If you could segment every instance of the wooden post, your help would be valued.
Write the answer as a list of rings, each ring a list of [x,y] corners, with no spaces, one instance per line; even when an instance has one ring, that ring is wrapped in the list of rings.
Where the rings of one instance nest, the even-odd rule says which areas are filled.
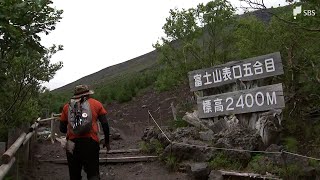
[[[51,138],[50,136],[52,144],[54,144],[55,137],[54,124],[55,119],[52,119],[51,122]],[[51,118],[54,118],[54,115],[53,117],[54,113],[51,113]]]
[[[175,107],[174,106],[173,102],[171,102],[171,107],[173,115],[174,121],[177,121],[177,112]]]
[[[145,105],[143,105],[142,108],[145,109],[148,116],[148,126],[150,126],[149,113],[148,112],[149,110],[147,106]]]
[[[159,117],[160,123],[160,127],[162,127],[162,123],[161,112],[161,107],[159,105]]]
[[[0,142],[0,154],[1,154],[5,153],[6,149],[6,142]]]
[[[27,169],[29,165],[30,153],[30,137],[33,135],[34,131],[32,131],[27,134],[24,141],[22,145],[22,148],[19,149],[17,153],[18,153],[18,157],[16,154],[17,161],[21,160],[21,168],[18,163],[18,171],[16,172],[20,172],[21,171],[23,175],[22,176],[26,173],[26,169]],[[18,175],[18,173],[16,174]],[[18,176],[17,177],[18,180]]]
[[[25,146],[24,159],[25,163],[25,167],[27,167],[29,165],[30,153],[30,142],[29,140]]]
[[[2,156],[1,161],[2,159],[2,163],[7,164],[8,164],[13,156],[23,143],[25,139],[26,135],[26,133],[22,133],[20,136],[11,146]]]
[[[148,112],[150,110],[147,110],[148,120],[148,127],[150,127],[150,116]]]
[[[21,151],[20,153],[19,149],[15,156],[16,160],[15,167],[16,167],[15,174],[15,178],[18,179],[19,179],[20,170],[19,172],[20,160],[21,158],[20,157]]]
[[[286,174],[288,174],[288,168],[287,163],[287,159],[286,155],[284,151],[281,151],[281,157],[285,167]]]
[[[38,133],[38,129],[39,121],[36,126],[35,124],[34,133],[35,134],[32,139],[33,143],[37,142]],[[37,119],[40,120],[40,118]]]
[[[34,149],[34,143],[38,142],[37,141],[37,134],[39,122],[41,118],[38,118],[35,122],[31,127],[33,129],[33,133],[29,138],[30,143],[29,146],[30,146],[29,149],[30,147],[29,151],[30,155],[29,154],[30,159],[29,163],[32,164],[34,163],[34,157],[33,159]],[[28,139],[28,136],[25,138]]]

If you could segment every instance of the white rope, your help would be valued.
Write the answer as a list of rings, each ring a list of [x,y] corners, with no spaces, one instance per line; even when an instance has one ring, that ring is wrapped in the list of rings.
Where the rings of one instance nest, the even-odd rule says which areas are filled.
[[[257,151],[249,150],[239,149],[223,148],[214,147],[210,146],[194,145],[185,143],[173,142],[173,144],[177,144],[189,146],[204,148],[207,148],[219,150],[231,151],[242,152],[260,153],[273,154],[281,154],[281,152],[263,151]]]
[[[300,157],[314,160],[319,161],[320,161],[320,159],[306,156],[294,153],[286,151],[283,151],[283,152],[291,155]]]
[[[162,133],[171,144],[172,142],[167,136],[158,124],[153,117],[149,110],[148,111],[148,112],[154,122]]]
[[[160,110],[160,107],[157,107],[159,108],[152,112],[156,112]]]

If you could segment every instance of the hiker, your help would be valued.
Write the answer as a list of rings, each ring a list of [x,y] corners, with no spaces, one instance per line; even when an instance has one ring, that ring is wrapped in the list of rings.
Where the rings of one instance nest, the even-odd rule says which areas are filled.
[[[105,137],[105,139],[103,147],[106,147],[108,152],[110,150],[109,131],[109,125],[106,116],[107,112],[100,102],[90,97],[94,92],[86,85],[79,85],[75,87],[74,94],[69,103],[65,104],[62,111],[60,119],[60,131],[63,133],[67,133],[66,137],[68,141],[66,150],[68,163],[70,180],[80,180],[81,176],[82,166],[87,174],[88,180],[96,180],[100,179],[99,168],[99,150],[100,150],[98,134],[98,124],[97,120],[99,120],[101,124]]]

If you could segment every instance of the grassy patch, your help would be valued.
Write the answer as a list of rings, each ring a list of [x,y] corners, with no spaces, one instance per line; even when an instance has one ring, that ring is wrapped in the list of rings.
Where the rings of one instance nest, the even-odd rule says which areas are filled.
[[[186,101],[182,103],[181,104],[180,106],[182,111],[187,112],[192,112],[193,108],[193,103],[189,101]]]
[[[178,166],[178,162],[177,158],[173,155],[170,155],[166,157],[165,160],[166,166],[171,170],[175,170]]]
[[[264,159],[265,157],[261,155],[255,155],[257,156],[253,156],[252,159],[248,165],[248,169],[256,173],[262,174],[266,174],[264,173],[269,172],[279,174],[281,170],[280,169],[280,168],[272,164],[271,162],[267,161]]]
[[[292,179],[297,178],[302,175],[302,172],[301,167],[300,167],[296,164],[291,164],[286,167],[282,167],[280,170],[279,175],[284,178],[288,179]]]
[[[175,129],[183,127],[187,127],[189,124],[180,117],[177,117],[177,120],[174,120],[170,122],[170,127],[173,129]]]
[[[156,153],[158,155],[162,154],[163,150],[164,152],[164,147],[159,140],[154,139],[150,141],[150,143],[143,141],[139,143],[139,146],[142,152],[147,153]]]
[[[320,162],[312,159],[310,159],[308,163],[309,163],[310,166],[316,168],[320,168]]]
[[[164,149],[164,146],[162,145],[160,141],[155,139],[156,140],[152,140],[150,143],[150,147],[151,145],[152,150],[154,150],[157,155],[163,154],[162,153]]]
[[[279,176],[286,179],[292,179],[297,178],[302,175],[301,166],[300,168],[298,164],[289,164],[286,166],[282,166],[275,164],[274,164],[265,157],[261,155],[256,155],[258,156],[254,156],[248,165],[248,170],[250,170],[256,173],[263,174],[264,174],[267,172],[278,175]],[[315,164],[317,162],[310,162]]]
[[[147,142],[143,141],[142,140],[139,144],[139,148],[140,148],[142,152],[147,153],[149,153],[150,150],[149,145]]]
[[[287,150],[291,152],[297,152],[298,148],[298,141],[293,137],[287,137],[284,139],[284,143]]]
[[[238,170],[242,169],[242,166],[240,162],[239,161],[228,158],[224,153],[218,153],[213,159],[209,161],[209,166],[213,169],[227,169]]]

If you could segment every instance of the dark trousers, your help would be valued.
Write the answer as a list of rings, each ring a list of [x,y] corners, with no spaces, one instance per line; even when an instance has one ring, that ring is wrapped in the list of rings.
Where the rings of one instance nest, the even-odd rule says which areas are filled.
[[[75,144],[75,147],[73,153],[73,154],[67,152],[67,156],[69,171],[70,180],[81,180],[81,172],[83,166],[84,170],[87,174],[87,176],[88,180],[98,180],[100,179],[99,168],[99,149],[100,151],[99,143],[95,141],[91,138],[80,138],[72,140]]]

